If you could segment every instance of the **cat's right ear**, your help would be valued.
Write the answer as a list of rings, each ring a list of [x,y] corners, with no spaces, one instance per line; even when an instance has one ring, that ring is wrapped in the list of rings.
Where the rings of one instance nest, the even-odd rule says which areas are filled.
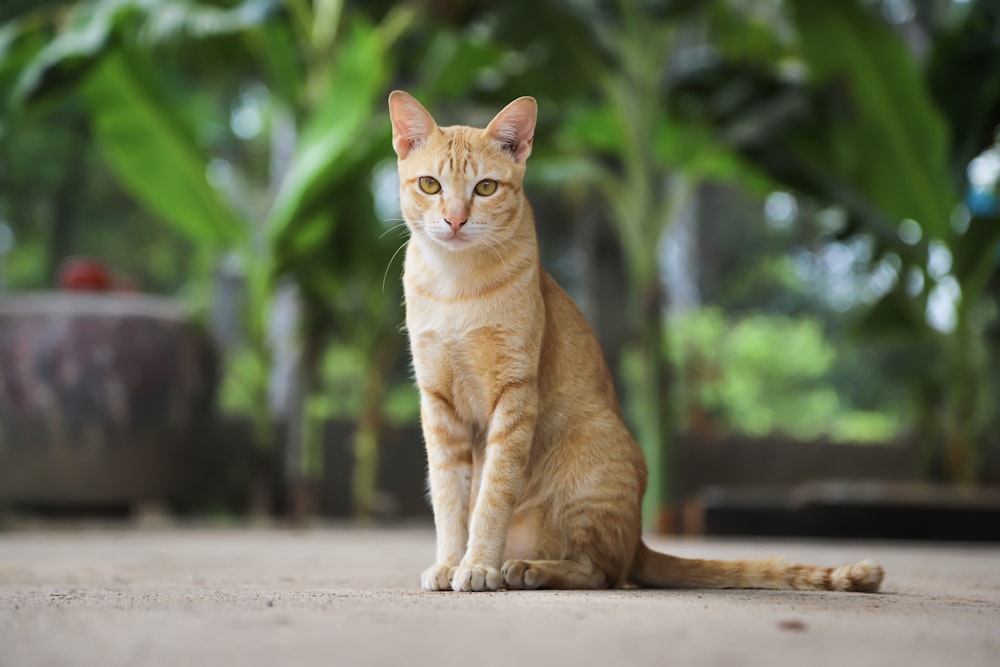
[[[523,163],[531,153],[537,114],[537,103],[533,97],[520,97],[509,104],[497,114],[487,127],[485,132],[500,142],[504,150],[518,163]]]
[[[435,122],[429,113],[418,101],[405,91],[395,90],[390,95],[388,99],[392,130],[392,140],[394,149],[400,159],[405,159],[411,150],[424,142],[427,138],[437,127]]]

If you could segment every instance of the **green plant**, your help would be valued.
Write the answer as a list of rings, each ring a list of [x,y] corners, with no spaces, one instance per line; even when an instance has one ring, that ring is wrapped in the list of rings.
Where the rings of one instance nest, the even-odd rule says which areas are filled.
[[[16,113],[59,95],[79,95],[85,104],[94,137],[121,185],[146,211],[192,242],[200,258],[205,282],[224,253],[234,257],[243,274],[243,347],[234,352],[223,388],[227,408],[242,409],[254,422],[257,441],[269,444],[275,435],[267,394],[272,352],[269,323],[275,287],[284,279],[295,282],[303,304],[299,369],[289,416],[293,435],[286,474],[293,491],[316,473],[305,439],[318,432],[310,423],[319,411],[309,408],[310,395],[320,390],[311,366],[331,333],[355,342],[370,359],[358,438],[360,467],[374,471],[372,443],[377,436],[384,379],[398,353],[395,328],[399,296],[394,283],[382,298],[371,298],[392,249],[381,236],[371,197],[371,173],[390,148],[381,112],[392,46],[416,15],[405,5],[386,13],[378,24],[334,1],[280,3],[270,0],[247,0],[230,8],[184,1],[100,0],[76,3],[61,11],[44,8],[4,26],[6,41],[22,64],[13,87],[13,112],[4,119],[16,123]],[[227,82],[230,61],[248,67],[268,91],[263,129],[271,167],[259,170],[259,161],[237,178],[253,182],[262,171],[265,182],[256,186],[272,196],[255,206],[236,185],[210,181],[210,166],[215,158],[203,108],[194,116],[185,104],[197,100],[207,82],[176,68],[154,67],[155,54],[184,45],[192,52],[174,55],[176,63],[208,54],[223,64]],[[356,481],[371,490],[357,492],[358,499],[372,498],[374,481],[370,474]],[[292,152],[286,164],[272,153]]]
[[[1000,87],[990,84],[1000,63],[997,50],[988,45],[1000,21],[1000,12],[993,2],[971,2],[951,13],[949,22],[931,26],[928,65],[924,70],[894,29],[862,2],[817,3],[806,0],[789,0],[780,26],[790,38],[781,45],[781,57],[737,58],[723,50],[714,61],[671,82],[674,112],[709,129],[719,143],[732,149],[780,183],[819,202],[840,208],[847,217],[840,238],[862,233],[876,240],[871,262],[899,263],[899,276],[913,274],[925,278],[914,291],[903,278],[872,309],[857,329],[858,335],[890,341],[905,351],[906,359],[895,371],[911,385],[927,475],[968,483],[980,476],[984,444],[996,421],[993,405],[1000,390],[991,371],[996,350],[988,335],[992,299],[985,290],[996,271],[1000,224],[994,213],[966,210],[960,197],[968,190],[967,168],[970,159],[993,144],[995,128],[1000,120]],[[935,321],[930,301],[950,292],[951,321]],[[947,271],[930,271],[932,247],[952,260]],[[789,63],[797,65],[797,76],[788,76]]]
[[[899,407],[887,401],[877,409],[860,409],[851,405],[837,392],[831,376],[838,363],[839,351],[828,341],[820,321],[806,317],[789,317],[758,314],[736,318],[728,317],[720,310],[711,308],[686,313],[671,320],[667,341],[670,356],[677,370],[677,405],[683,426],[707,436],[734,433],[752,436],[762,436],[776,433],[803,440],[825,439],[854,442],[886,442],[900,435],[903,422]]]

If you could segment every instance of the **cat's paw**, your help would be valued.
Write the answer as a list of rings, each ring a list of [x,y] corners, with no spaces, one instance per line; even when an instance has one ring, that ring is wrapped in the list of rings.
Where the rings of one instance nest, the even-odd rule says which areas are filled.
[[[531,589],[537,588],[541,585],[531,568],[531,562],[523,560],[507,560],[501,568],[501,574],[505,582],[507,588],[514,590]]]
[[[486,591],[496,591],[503,587],[503,577],[497,569],[493,567],[474,565],[460,565],[455,571],[451,581],[451,590],[464,592],[473,591],[479,592]]]
[[[424,571],[422,575],[421,582],[422,588],[427,591],[448,591],[452,590],[452,579],[457,568],[452,565],[436,564]]]

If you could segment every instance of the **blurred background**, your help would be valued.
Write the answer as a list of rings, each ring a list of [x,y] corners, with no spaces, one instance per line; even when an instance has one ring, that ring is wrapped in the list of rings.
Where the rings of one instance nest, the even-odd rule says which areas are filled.
[[[616,378],[626,416],[651,465],[651,481],[644,507],[646,527],[662,532],[1000,539],[1000,207],[1000,4],[992,0],[762,0],[411,2],[328,0],[4,0],[0,19],[0,516],[126,516],[150,512],[211,520],[351,518],[386,522],[427,517],[424,457],[402,323],[400,278],[406,231],[400,217],[386,98],[394,87],[411,91],[443,123],[484,125],[508,100],[536,96],[541,110],[526,185],[538,222],[545,266],[578,302],[597,333]]]

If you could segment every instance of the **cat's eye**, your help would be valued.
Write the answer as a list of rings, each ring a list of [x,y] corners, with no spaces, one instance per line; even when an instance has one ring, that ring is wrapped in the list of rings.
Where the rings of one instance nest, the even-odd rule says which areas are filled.
[[[475,194],[482,196],[489,196],[495,193],[498,185],[496,181],[491,179],[484,179],[477,183],[475,187]]]
[[[438,194],[441,190],[441,185],[437,180],[431,177],[420,177],[418,181],[419,188],[426,194]]]

